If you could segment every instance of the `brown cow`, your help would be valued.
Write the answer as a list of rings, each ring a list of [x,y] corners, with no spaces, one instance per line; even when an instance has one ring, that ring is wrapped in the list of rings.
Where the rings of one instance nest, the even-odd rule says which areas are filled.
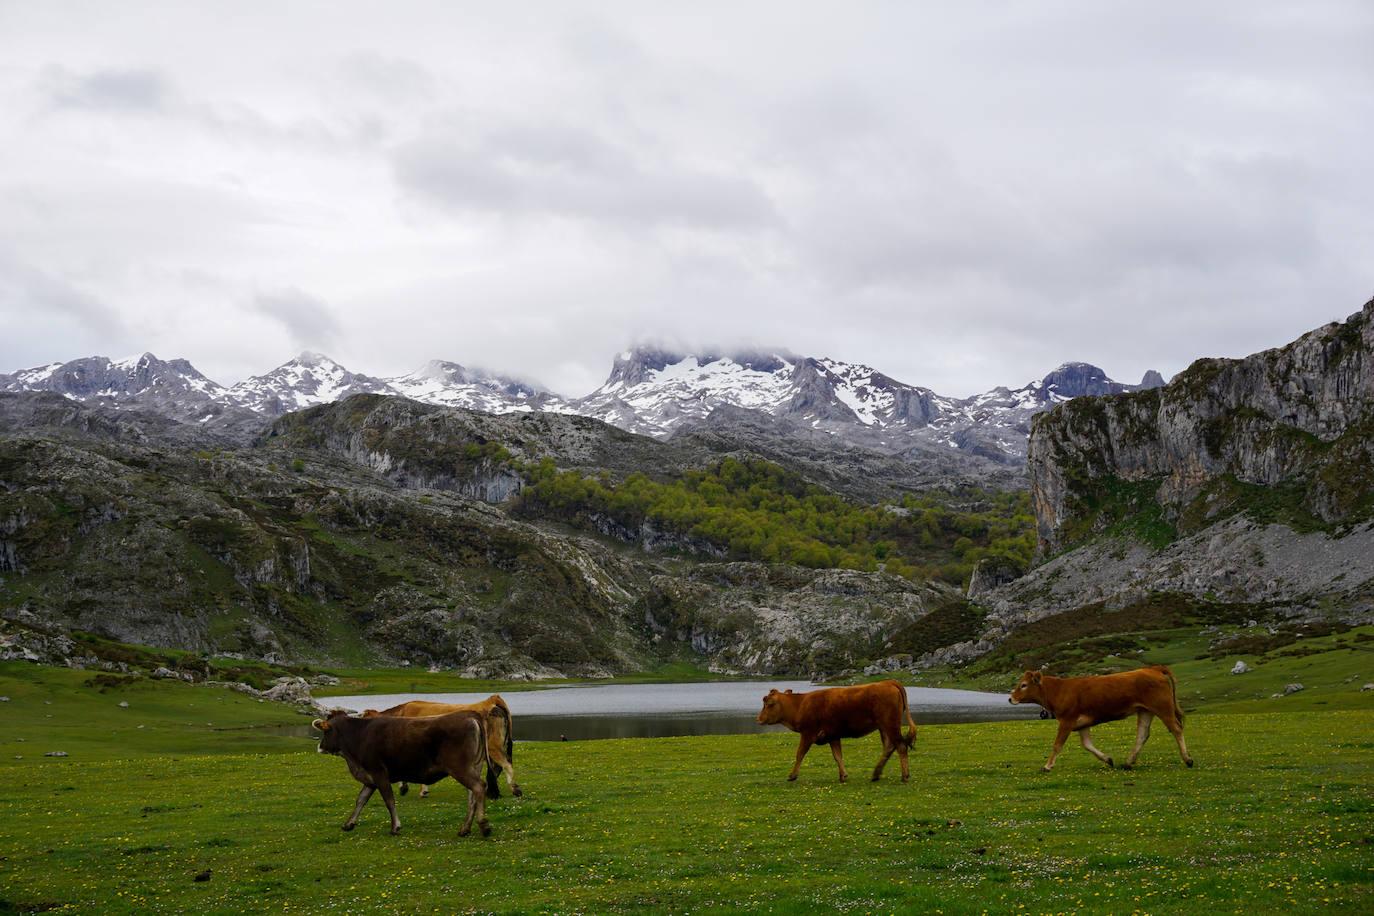
[[[1131,769],[1149,735],[1152,719],[1158,716],[1174,736],[1183,762],[1190,768],[1194,763],[1187,749],[1183,733],[1184,714],[1177,701],[1176,679],[1168,666],[1156,665],[1131,671],[1101,676],[1062,678],[1045,675],[1038,671],[1026,671],[1009,696],[1009,703],[1033,702],[1041,706],[1058,720],[1058,730],[1051,754],[1043,768],[1046,773],[1052,769],[1070,732],[1077,731],[1084,749],[1113,768],[1115,763],[1094,746],[1090,736],[1090,727],[1100,723],[1120,720],[1135,712],[1137,716],[1137,741],[1123,768]]]
[[[873,772],[872,780],[878,780],[887,761],[895,749],[899,753],[903,783],[909,780],[908,750],[915,742],[916,726],[910,714],[905,687],[894,679],[881,682],[848,687],[831,688],[802,693],[771,691],[763,700],[763,707],[756,720],[761,724],[783,724],[801,736],[793,768],[787,778],[791,781],[796,779],[803,759],[813,743],[829,744],[838,767],[840,782],[846,782],[848,775],[842,759],[841,739],[860,738],[878,729],[882,737],[883,752]],[[905,736],[902,732],[903,719],[911,727]]]
[[[401,829],[391,785],[395,782],[414,782],[427,785],[450,775],[468,789],[467,815],[458,835],[467,836],[475,815],[483,837],[491,832],[485,813],[485,792],[481,769],[487,761],[485,717],[468,711],[430,718],[408,719],[393,717],[351,717],[341,710],[332,712],[327,719],[315,719],[312,725],[322,733],[317,751],[343,757],[355,779],[362,784],[353,813],[343,825],[345,832],[355,828],[360,812],[375,791],[380,791],[391,818],[391,834],[398,834]]]
[[[487,795],[491,798],[499,798],[500,794],[496,771],[497,766],[504,773],[512,793],[518,797],[523,793],[515,778],[513,764],[513,725],[509,707],[500,695],[493,695],[482,701],[470,704],[452,704],[421,700],[412,700],[381,711],[369,709],[362,714],[366,717],[382,716],[425,717],[465,711],[478,713],[486,717],[488,748]],[[427,797],[428,785],[421,789],[421,797]],[[409,787],[402,784],[401,793],[405,794]]]

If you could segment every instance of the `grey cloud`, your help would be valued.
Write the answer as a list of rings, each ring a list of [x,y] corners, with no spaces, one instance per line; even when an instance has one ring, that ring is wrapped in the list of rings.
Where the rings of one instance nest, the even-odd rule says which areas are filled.
[[[115,69],[99,70],[84,74],[74,74],[61,67],[49,67],[43,75],[44,87],[52,105],[62,108],[124,112],[160,112],[169,102],[173,94],[165,76],[153,69]]]
[[[426,100],[434,96],[437,87],[434,77],[428,68],[412,60],[378,53],[374,51],[360,50],[349,53],[340,61],[339,72],[352,91],[370,94],[390,102],[419,99]]]
[[[339,339],[340,327],[336,317],[325,302],[298,289],[289,288],[258,294],[251,305],[257,311],[279,321],[288,331],[295,347],[310,347],[331,348]]]
[[[474,139],[451,135],[425,136],[397,149],[392,163],[398,183],[411,194],[452,212],[483,211],[509,215],[557,216],[625,227],[666,226],[714,229],[758,229],[776,222],[775,206],[761,188],[746,178],[669,163],[646,163],[626,149],[588,131],[549,125],[517,124],[494,129]]]
[[[226,17],[197,4],[123,5],[93,39],[90,24],[61,4],[30,4],[22,30],[1,28],[0,201],[0,244],[61,289],[0,334],[0,354],[13,365],[82,354],[71,328],[114,317],[130,328],[127,348],[190,356],[208,372],[260,371],[294,346],[318,346],[368,372],[406,371],[435,356],[539,377],[574,395],[602,380],[612,355],[635,338],[758,344],[867,362],[896,377],[957,395],[1036,377],[1066,358],[1086,359],[1131,380],[1151,366],[1170,374],[1202,354],[1235,355],[1279,343],[1356,308],[1374,288],[1374,181],[1365,160],[1374,141],[1374,8],[1359,0],[1269,5],[1223,1],[1203,9],[1058,2],[988,6],[877,4],[860,13],[819,5],[655,5],[611,0],[594,16],[553,3],[472,12],[446,4],[388,9],[341,0],[324,17],[311,7],[237,8]],[[40,301],[28,285],[9,302]]]
[[[52,313],[74,321],[83,327],[100,333],[111,334],[122,331],[124,326],[117,312],[95,296],[78,288],[61,277],[28,263],[15,254],[0,247],[0,314],[9,319],[16,319],[24,315]]]

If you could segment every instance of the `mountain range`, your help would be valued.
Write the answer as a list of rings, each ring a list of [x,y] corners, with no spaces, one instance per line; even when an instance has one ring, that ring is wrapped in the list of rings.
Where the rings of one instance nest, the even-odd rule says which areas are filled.
[[[512,377],[435,359],[408,375],[384,378],[353,372],[324,355],[307,351],[269,372],[226,387],[212,381],[184,359],[162,360],[150,353],[121,360],[95,356],[0,375],[0,391],[52,391],[85,403],[141,408],[211,428],[260,426],[260,420],[363,393],[398,395],[425,403],[497,413],[539,411],[589,416],[629,431],[661,439],[741,421],[741,410],[785,423],[795,435],[820,434],[884,454],[913,459],[953,451],[1019,467],[1024,461],[1031,418],[1056,404],[1080,396],[1120,393],[1162,386],[1165,379],[1151,369],[1137,385],[1114,381],[1095,365],[1067,362],[1042,378],[1013,389],[1000,386],[971,398],[955,398],[897,380],[869,366],[826,358],[799,357],[783,350],[688,354],[641,346],[619,354],[605,383],[583,398],[568,398]]]
[[[624,353],[604,387],[574,407],[622,411],[621,424],[656,423],[651,437],[568,411],[570,403],[533,386],[441,363],[400,379],[368,378],[312,354],[239,386],[220,387],[182,361],[89,359],[14,374],[5,385],[41,390],[0,391],[0,656],[129,673],[132,644],[284,662],[441,666],[475,677],[599,676],[683,662],[732,674],[853,676],[960,664],[974,678],[1047,665],[1076,674],[1136,665],[1168,638],[1190,659],[1205,650],[1221,676],[1236,659],[1290,673],[1314,651],[1341,652],[1337,690],[1352,695],[1364,678],[1350,666],[1369,634],[1315,649],[1290,643],[1374,622],[1374,301],[1349,318],[1244,359],[1199,359],[1163,386],[1128,391],[1089,366],[1069,365],[1032,384],[968,399],[944,398],[857,366],[780,354],[689,355],[644,351]],[[1011,426],[954,429],[987,416],[1010,422],[1021,411],[1032,417],[1025,477],[938,438],[994,434]],[[433,399],[467,391],[508,407],[501,413],[419,402],[399,386]],[[845,441],[860,434],[897,440],[908,452],[886,454]],[[241,417],[250,436],[225,435]]]

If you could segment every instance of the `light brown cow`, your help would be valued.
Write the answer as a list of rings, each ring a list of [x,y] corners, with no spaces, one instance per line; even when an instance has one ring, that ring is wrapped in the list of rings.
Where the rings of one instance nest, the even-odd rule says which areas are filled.
[[[429,717],[456,712],[474,712],[485,716],[488,748],[487,797],[498,799],[500,795],[495,766],[504,772],[511,791],[517,797],[522,795],[522,790],[516,781],[513,766],[513,723],[508,705],[500,695],[493,695],[482,701],[470,704],[452,704],[421,700],[412,700],[381,711],[371,709],[364,711],[363,717],[392,716],[408,718]],[[421,797],[427,797],[429,786],[422,786]],[[402,785],[402,795],[408,790],[408,786]]]
[[[803,759],[813,743],[829,744],[838,768],[840,781],[845,783],[848,775],[842,759],[841,739],[862,737],[876,730],[881,734],[883,752],[872,774],[872,780],[877,781],[894,749],[899,753],[903,783],[909,780],[908,750],[915,740],[916,726],[910,714],[905,687],[894,679],[876,683],[825,689],[803,693],[773,690],[763,698],[763,707],[756,720],[761,724],[783,724],[801,735],[793,768],[787,778],[791,781],[796,779]],[[904,722],[910,726],[906,735],[901,732]]]
[[[1090,726],[1125,718],[1133,713],[1137,715],[1137,741],[1123,768],[1132,768],[1149,734],[1152,720],[1158,716],[1174,736],[1183,762],[1190,768],[1194,762],[1187,749],[1183,733],[1184,714],[1177,701],[1176,679],[1168,666],[1155,665],[1132,671],[1100,676],[1058,678],[1035,671],[1026,671],[1008,698],[1011,704],[1030,702],[1040,705],[1058,720],[1058,730],[1050,756],[1042,769],[1047,772],[1052,769],[1070,732],[1077,731],[1085,750],[1110,766],[1115,766],[1112,758],[1104,754],[1092,744]]]

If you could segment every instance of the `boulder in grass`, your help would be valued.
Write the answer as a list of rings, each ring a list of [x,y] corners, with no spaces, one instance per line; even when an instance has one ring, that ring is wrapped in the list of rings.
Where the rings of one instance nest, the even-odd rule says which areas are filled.
[[[1283,692],[1285,696],[1299,692],[1305,689],[1304,685],[1300,683],[1291,683],[1286,685]]]
[[[1230,673],[1233,675],[1243,674],[1249,672],[1251,669],[1244,660],[1238,660],[1232,668]]]

